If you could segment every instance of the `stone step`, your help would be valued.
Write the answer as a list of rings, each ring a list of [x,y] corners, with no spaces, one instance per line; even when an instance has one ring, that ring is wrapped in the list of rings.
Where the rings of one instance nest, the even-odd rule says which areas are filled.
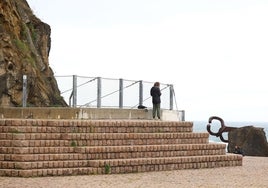
[[[76,151],[76,147],[0,147],[0,154],[54,154],[75,153]]]
[[[217,143],[210,143],[208,144],[186,144],[180,145],[182,144],[174,145],[144,145],[122,146],[92,146],[70,147],[0,147],[0,154],[11,154],[9,153],[16,154],[47,154],[70,153],[105,153],[110,152],[108,153],[114,152],[112,153],[119,152],[134,152],[155,151],[159,151],[159,150],[163,151],[170,150],[168,151],[179,150],[183,151],[190,150],[203,150],[220,149],[224,149],[225,151],[226,146],[225,144]]]
[[[19,162],[23,162],[40,161],[56,161],[63,160],[61,161],[70,160],[88,160],[88,156],[87,154],[73,153],[70,153],[66,154],[0,154],[0,162],[2,161],[6,161],[10,162],[12,161]]]
[[[96,147],[76,147],[75,151],[79,153],[84,153],[88,154],[88,159],[92,160],[99,159],[117,159],[135,158],[158,157],[167,157],[190,156],[214,155],[224,155],[226,152],[226,144],[182,144],[184,145],[179,144],[173,145],[145,145],[123,146],[112,146],[106,147],[108,146]]]
[[[242,166],[242,155],[237,155],[228,154],[226,155],[204,156],[176,157],[162,158],[148,158],[126,159],[102,160],[88,160],[79,162],[75,161],[53,161],[31,162],[21,162],[17,163],[13,162],[9,162],[2,164],[2,168],[0,170],[0,176],[16,176],[22,177],[45,176],[77,175],[102,174],[106,174],[110,173],[114,174],[123,173],[132,173],[141,172],[171,170],[192,169],[221,167],[238,166]]]
[[[202,137],[208,138],[208,133],[180,133],[174,132],[176,133],[14,133],[0,133],[0,140],[94,140],[103,140],[101,139],[110,140],[132,139],[147,139],[160,138],[158,139],[167,138],[177,139],[192,138],[204,138]]]
[[[109,146],[132,145],[150,145],[173,144],[204,144],[208,143],[208,133],[128,133],[107,133],[109,134],[101,133],[96,133],[92,134],[84,133],[80,133],[48,134],[29,134],[16,134],[12,136],[12,140],[0,140],[0,145],[3,147],[50,147],[87,146]]]
[[[120,146],[84,147],[76,147],[69,150],[66,149],[65,151],[60,149],[54,150],[45,148],[41,150],[40,147],[36,152],[34,148],[14,148],[13,150],[17,149],[17,153],[15,153],[9,148],[6,150],[10,152],[9,154],[8,152],[0,154],[0,161],[15,161],[20,162],[39,161],[43,161],[72,160],[85,160],[108,159],[117,159],[135,158],[158,157],[176,157],[181,156],[214,155],[221,155],[225,154],[225,144],[196,144],[194,145],[191,144],[187,145],[152,145]],[[45,153],[37,153],[40,151]],[[48,153],[52,151],[54,153]],[[59,153],[55,153],[56,150]]]
[[[179,132],[193,132],[193,122],[169,121],[140,120],[51,120],[43,121],[45,120],[28,119],[24,120],[19,119],[15,119],[10,120],[6,119],[7,120],[0,120],[0,132],[3,133],[66,133],[127,133],[140,133]]]
[[[24,178],[31,177],[36,177],[55,176],[68,176],[73,175],[71,176],[80,175],[88,175],[101,174],[101,169],[99,173],[98,172],[96,168],[87,167],[81,168],[83,167],[74,167],[72,168],[58,168],[38,169],[31,169],[27,170],[15,169],[0,169],[0,176],[15,177],[26,177]]]
[[[193,128],[190,126],[179,125],[177,126],[171,126],[167,124],[168,125],[158,126],[151,126],[135,127],[126,125],[118,127],[91,127],[93,126],[87,127],[54,127],[34,126],[30,127],[24,126],[9,126],[11,127],[4,126],[6,127],[2,126],[0,128],[0,132],[5,133],[73,133],[125,133],[155,133],[176,132],[192,132]]]
[[[25,162],[19,161],[0,161],[0,165],[1,169],[27,169],[38,169],[57,168],[65,168],[84,167],[89,167],[89,160],[54,160],[56,161],[50,160],[46,160],[48,161],[29,161]]]
[[[202,162],[215,161],[213,162],[220,161],[230,161],[239,160],[238,155],[216,155],[212,156],[192,156],[184,157],[186,156],[180,157],[169,157],[147,158],[136,158],[124,159],[90,160],[63,160],[31,161],[1,161],[0,164],[1,169],[35,169],[58,168],[63,168],[84,167],[96,167],[101,168],[107,166],[107,165],[111,167],[130,166],[144,165],[153,164],[170,164],[193,163]]]
[[[182,169],[187,169],[210,168],[220,167],[235,166],[242,166],[242,155],[236,155],[228,154],[226,155],[202,156],[194,156],[180,157],[158,158],[148,158],[126,159],[102,160],[93,160],[89,161],[89,165],[98,169],[97,172],[101,171],[102,174],[109,172],[113,174],[122,173],[145,172],[150,171],[175,170]]]

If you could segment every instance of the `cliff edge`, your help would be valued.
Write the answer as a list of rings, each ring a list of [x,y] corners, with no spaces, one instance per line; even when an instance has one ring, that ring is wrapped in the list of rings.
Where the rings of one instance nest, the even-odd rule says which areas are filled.
[[[51,40],[50,36],[51,32],[51,28],[48,24],[44,23],[34,15],[26,0],[1,0],[0,3],[0,106],[22,106],[23,75],[27,75],[27,87],[28,93],[27,106],[68,106],[60,94],[57,83],[52,70],[49,66],[49,62],[48,58],[51,45]]]

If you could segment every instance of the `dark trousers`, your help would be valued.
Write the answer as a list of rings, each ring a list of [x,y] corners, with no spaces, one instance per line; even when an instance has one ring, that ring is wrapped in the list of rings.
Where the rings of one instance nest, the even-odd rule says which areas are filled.
[[[158,119],[160,119],[160,104],[153,104],[153,115],[152,113],[153,117],[154,118],[155,118],[157,114]]]

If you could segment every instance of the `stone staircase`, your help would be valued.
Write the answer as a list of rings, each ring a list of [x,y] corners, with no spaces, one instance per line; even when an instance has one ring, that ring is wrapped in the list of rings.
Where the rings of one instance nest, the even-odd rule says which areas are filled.
[[[126,173],[171,170],[209,168],[235,166],[242,166],[242,155],[226,154],[225,144],[213,143],[208,142],[209,133],[193,133],[193,122],[165,121],[143,120],[58,120],[36,119],[0,119],[0,176],[28,177],[43,176],[86,175],[93,174]]]

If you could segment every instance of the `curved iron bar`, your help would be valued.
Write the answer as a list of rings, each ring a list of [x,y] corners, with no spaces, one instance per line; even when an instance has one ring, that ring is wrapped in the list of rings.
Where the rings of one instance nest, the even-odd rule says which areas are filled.
[[[211,135],[218,137],[220,137],[220,139],[223,143],[224,142],[228,143],[229,141],[223,137],[222,133],[226,132],[230,132],[232,130],[237,128],[235,127],[230,127],[226,126],[223,119],[219,117],[215,116],[211,116],[208,121],[207,128],[208,133]],[[218,131],[219,132],[215,132],[217,133],[211,131],[211,127],[210,123],[211,124],[213,120],[217,120],[220,121],[221,125],[221,126]]]

